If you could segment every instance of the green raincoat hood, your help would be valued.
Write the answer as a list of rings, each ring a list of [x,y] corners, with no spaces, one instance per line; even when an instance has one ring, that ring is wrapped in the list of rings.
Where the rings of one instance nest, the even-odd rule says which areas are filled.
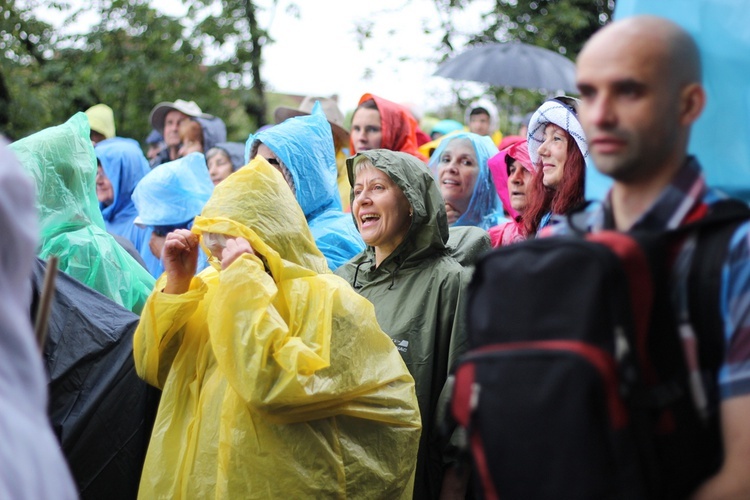
[[[374,166],[389,176],[405,195],[413,210],[412,224],[402,244],[382,262],[380,267],[394,265],[400,268],[437,254],[446,253],[449,231],[444,201],[431,173],[422,161],[409,154],[381,149],[360,152],[347,160],[347,168],[350,184],[354,186],[355,178],[354,171],[360,157],[367,157]],[[355,258],[355,263],[371,259],[375,263],[375,249],[369,245],[363,254]],[[350,194],[350,204],[354,199],[353,190]],[[352,213],[355,224],[358,228],[356,219]]]
[[[365,156],[379,169],[388,175],[405,194],[413,210],[412,223],[403,242],[376,269],[374,248],[370,247],[334,272],[353,286],[358,293],[372,302],[380,326],[392,339],[414,379],[423,420],[423,429],[415,480],[414,499],[437,498],[442,480],[444,441],[434,424],[439,399],[451,369],[466,346],[462,309],[462,295],[469,278],[469,271],[454,258],[448,245],[449,231],[444,201],[430,172],[422,162],[408,154],[383,150],[369,150],[347,160],[349,179],[353,185],[355,166],[359,158]],[[465,228],[484,233],[478,227]]]

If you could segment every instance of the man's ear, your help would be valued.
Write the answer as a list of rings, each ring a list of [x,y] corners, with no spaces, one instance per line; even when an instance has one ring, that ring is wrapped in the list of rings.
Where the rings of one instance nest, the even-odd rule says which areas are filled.
[[[684,87],[680,94],[680,124],[683,126],[688,126],[694,123],[701,114],[705,106],[706,100],[706,94],[703,86],[699,83],[691,83]]]

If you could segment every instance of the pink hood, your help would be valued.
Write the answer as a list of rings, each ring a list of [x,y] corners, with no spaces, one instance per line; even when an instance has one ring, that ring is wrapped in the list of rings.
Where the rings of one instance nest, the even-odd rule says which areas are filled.
[[[498,194],[506,211],[513,220],[516,220],[518,213],[511,207],[508,188],[508,171],[505,159],[507,155],[520,162],[525,169],[533,174],[535,169],[530,159],[526,140],[520,140],[510,145],[488,160],[488,165]]]

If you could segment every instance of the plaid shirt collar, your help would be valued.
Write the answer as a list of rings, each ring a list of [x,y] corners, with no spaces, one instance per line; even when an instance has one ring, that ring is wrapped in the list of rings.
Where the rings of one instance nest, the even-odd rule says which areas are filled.
[[[652,206],[633,225],[632,230],[640,230],[659,231],[679,227],[689,213],[701,202],[707,190],[704,176],[701,171],[701,167],[694,156],[689,156],[683,166],[676,174],[669,185],[663,191]],[[611,199],[609,194],[604,203],[602,217],[593,223],[600,229],[614,229],[615,226],[611,208]]]

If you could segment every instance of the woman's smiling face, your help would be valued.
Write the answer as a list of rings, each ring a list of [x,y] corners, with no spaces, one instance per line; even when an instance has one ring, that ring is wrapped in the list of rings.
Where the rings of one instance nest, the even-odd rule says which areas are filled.
[[[387,174],[374,167],[364,167],[357,174],[353,188],[354,198],[352,205],[352,210],[362,237],[366,244],[376,249],[376,256],[381,256],[377,264],[399,246],[404,239],[411,224],[411,207],[405,195]]]
[[[559,186],[564,174],[564,168],[567,158],[568,141],[572,140],[566,131],[558,126],[550,123],[546,125],[544,132],[544,142],[539,146],[538,153],[543,175],[543,184],[549,188],[555,189]]]
[[[439,159],[438,168],[438,182],[443,199],[462,215],[467,209],[472,196],[479,173],[479,166],[476,152],[471,141],[467,139],[453,139],[447,145]],[[450,224],[456,220],[449,220]]]

